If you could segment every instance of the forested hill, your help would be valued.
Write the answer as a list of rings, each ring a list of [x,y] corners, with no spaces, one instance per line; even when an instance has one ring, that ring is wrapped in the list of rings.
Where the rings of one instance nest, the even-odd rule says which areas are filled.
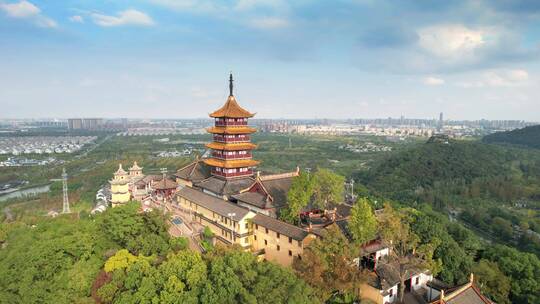
[[[488,143],[500,143],[518,145],[533,148],[540,149],[540,125],[532,126],[505,132],[499,132],[485,136],[483,139],[483,142]]]
[[[529,161],[529,155],[524,151],[476,142],[452,141],[448,143],[438,142],[420,144],[410,149],[394,153],[385,159],[374,164],[369,171],[359,175],[359,179],[374,193],[397,200],[406,201],[421,200],[444,204],[441,200],[448,201],[457,196],[461,198],[466,197],[472,198],[488,195],[503,199],[510,199],[518,195],[514,178],[520,178],[534,172],[540,171],[537,159]]]

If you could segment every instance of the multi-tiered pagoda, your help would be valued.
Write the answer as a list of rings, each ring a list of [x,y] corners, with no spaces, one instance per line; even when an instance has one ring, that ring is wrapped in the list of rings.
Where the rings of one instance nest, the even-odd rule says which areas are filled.
[[[231,73],[229,81],[230,94],[224,106],[209,115],[214,118],[215,122],[214,126],[206,130],[213,135],[213,142],[206,145],[211,151],[211,157],[204,160],[205,163],[210,166],[212,175],[227,179],[248,177],[253,175],[253,169],[259,162],[252,159],[252,151],[257,146],[251,142],[250,134],[254,133],[256,130],[248,126],[248,119],[255,115],[239,106],[233,94],[233,79]]]

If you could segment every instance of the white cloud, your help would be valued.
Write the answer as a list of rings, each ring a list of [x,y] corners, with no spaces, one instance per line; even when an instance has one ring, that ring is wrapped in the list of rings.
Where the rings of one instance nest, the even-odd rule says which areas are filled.
[[[445,80],[440,78],[430,76],[423,79],[423,83],[427,85],[436,86],[441,85],[445,83]]]
[[[251,26],[262,29],[277,29],[287,27],[290,25],[289,21],[286,19],[275,17],[264,17],[260,18],[252,19],[250,23]]]
[[[73,22],[80,23],[84,23],[84,18],[82,16],[78,15],[74,15],[74,16],[69,17],[69,20]]]
[[[117,16],[113,16],[96,13],[92,13],[91,15],[95,24],[106,27],[129,25],[150,26],[154,24],[154,22],[151,17],[144,13],[140,11],[132,9],[118,12]]]
[[[41,10],[33,4],[27,1],[21,1],[17,3],[0,3],[0,8],[10,16],[17,18],[25,18],[40,15]]]
[[[522,86],[527,84],[529,80],[529,75],[527,71],[520,69],[513,69],[511,70],[491,70],[484,73],[481,76],[474,80],[461,82],[457,83],[456,85],[466,88],[498,87],[507,87]]]
[[[468,54],[481,47],[486,43],[486,38],[487,32],[484,30],[476,30],[470,29],[462,25],[439,25],[421,29],[418,31],[419,39],[419,43],[422,48],[435,55],[441,57],[457,57]]]
[[[4,11],[7,15],[14,18],[27,19],[32,20],[36,25],[40,27],[51,28],[57,27],[57,24],[54,20],[43,15],[38,7],[31,3],[23,0],[19,2],[13,3],[0,3],[0,10]]]

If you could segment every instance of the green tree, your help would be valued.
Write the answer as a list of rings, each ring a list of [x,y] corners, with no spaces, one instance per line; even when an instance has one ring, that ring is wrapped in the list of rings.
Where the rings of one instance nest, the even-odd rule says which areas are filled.
[[[325,209],[331,204],[339,204],[343,202],[344,196],[344,187],[345,179],[343,176],[336,174],[331,171],[327,169],[318,169],[313,175],[313,200],[314,206]]]
[[[299,176],[295,177],[287,194],[287,201],[288,205],[280,211],[279,218],[284,221],[293,224],[297,224],[299,220],[299,215],[303,208],[305,208],[309,203],[313,194],[313,187],[312,182],[308,174],[304,173],[300,173]]]
[[[373,211],[371,205],[366,198],[360,198],[352,208],[350,218],[348,224],[349,229],[353,237],[354,241],[358,244],[362,244],[369,241],[374,239],[376,235],[377,231],[377,221]]]
[[[119,269],[124,269],[128,267],[130,265],[136,262],[138,258],[127,250],[123,249],[118,251],[114,255],[107,260],[104,266],[104,270],[107,272],[111,272],[116,270]]]
[[[481,289],[484,294],[497,303],[503,304],[510,303],[509,296],[511,286],[509,278],[504,275],[499,268],[497,263],[482,259],[473,268],[476,283]]]
[[[510,299],[512,303],[540,303],[540,261],[537,256],[529,253],[523,253],[513,248],[501,245],[489,246],[483,253],[481,257],[498,264],[500,270],[510,279],[511,283]]]
[[[295,259],[293,266],[298,275],[311,285],[317,292],[320,299],[328,299],[333,292],[338,291],[340,295],[352,294],[358,297],[359,293],[359,285],[366,279],[366,275],[351,261],[358,256],[358,252],[355,246],[351,246],[346,238],[341,232],[337,226],[333,225],[325,229],[322,239],[317,239],[311,242],[309,246],[303,252],[301,259]]]
[[[388,256],[389,263],[396,263],[400,282],[399,297],[400,301],[403,302],[405,281],[409,270],[413,268],[425,268],[429,269],[436,274],[436,270],[440,269],[440,263],[433,260],[433,252],[437,244],[428,243],[426,244],[420,244],[420,239],[410,228],[409,219],[402,213],[395,210],[390,204],[386,203],[383,214],[378,218],[380,235],[390,246],[390,253]]]

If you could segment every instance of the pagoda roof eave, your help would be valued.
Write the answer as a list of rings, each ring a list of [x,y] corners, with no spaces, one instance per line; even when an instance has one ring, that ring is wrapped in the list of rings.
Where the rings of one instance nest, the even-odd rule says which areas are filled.
[[[229,126],[225,127],[215,126],[206,129],[208,133],[217,134],[248,134],[255,133],[257,129],[253,128],[244,126],[240,127],[233,127]]]

